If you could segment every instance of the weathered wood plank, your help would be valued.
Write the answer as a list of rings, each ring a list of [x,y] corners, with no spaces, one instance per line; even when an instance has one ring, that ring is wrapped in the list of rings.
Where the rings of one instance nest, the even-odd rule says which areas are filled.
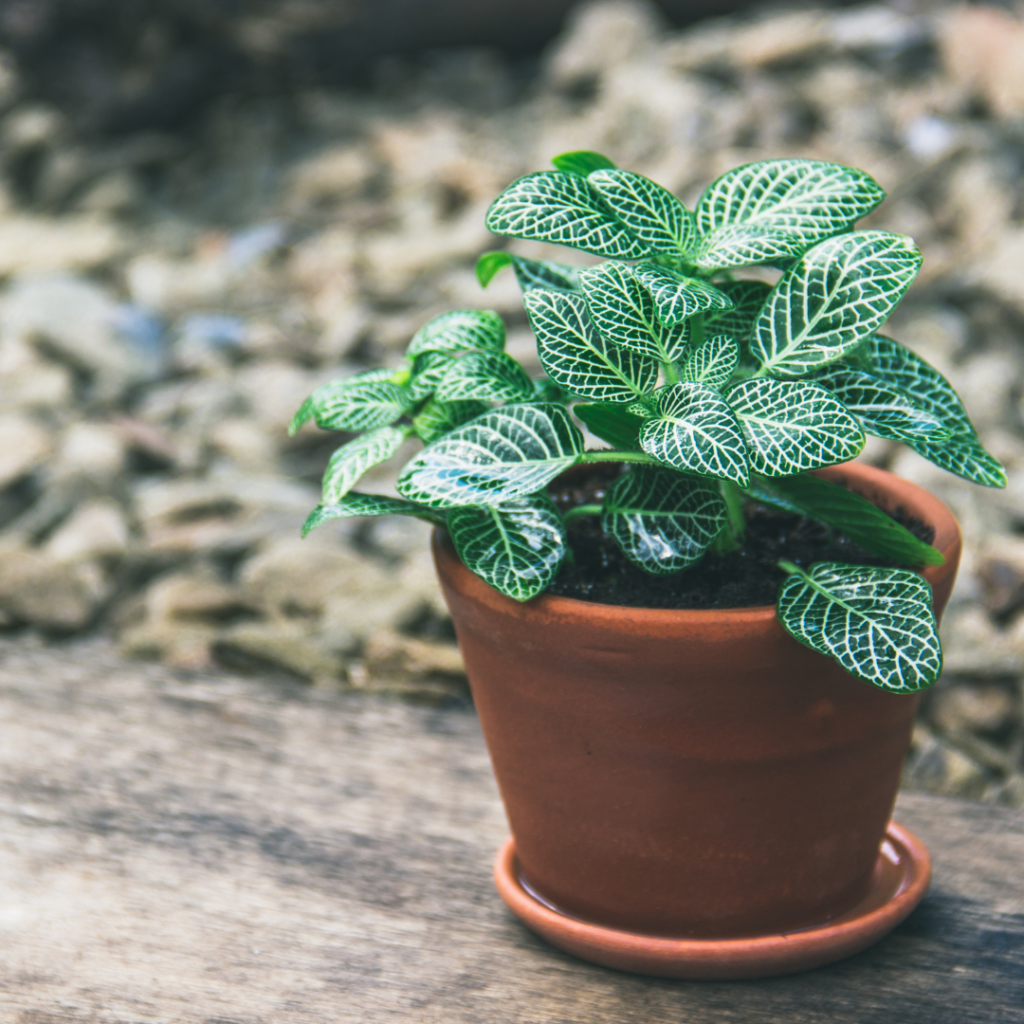
[[[506,828],[473,712],[416,708],[361,696],[282,688],[230,677],[187,681],[161,669],[122,662],[99,642],[52,652],[19,643],[0,647],[0,1018],[31,1024],[134,1022],[372,1022],[660,1024],[783,1021],[864,1024],[963,1024],[1024,1021],[1024,815],[983,806],[908,794],[898,816],[929,843],[935,858],[936,882],[922,907],[890,939],[850,961],[805,975],[752,983],[686,983],[644,979],[585,965],[547,947],[510,918],[490,886],[490,860]]]

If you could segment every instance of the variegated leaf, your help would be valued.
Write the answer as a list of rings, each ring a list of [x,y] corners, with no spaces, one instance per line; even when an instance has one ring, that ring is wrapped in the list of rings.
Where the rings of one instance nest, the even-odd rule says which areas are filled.
[[[490,407],[483,402],[477,401],[458,401],[444,403],[432,398],[413,419],[413,428],[417,435],[424,443],[428,444],[457,427],[488,411]]]
[[[734,169],[716,180],[704,193],[695,209],[697,225],[704,237],[695,259],[696,265],[705,270],[771,262],[798,256],[816,242],[845,230],[879,204],[886,193],[864,171],[811,160],[787,159],[763,161]]]
[[[579,175],[555,171],[530,174],[514,182],[499,195],[487,213],[486,226],[498,235],[562,244],[600,256],[616,259],[638,259],[651,254],[648,247],[631,235],[603,203],[597,190]]]
[[[476,274],[481,287],[486,288],[501,269],[508,266],[512,266],[521,289],[525,292],[535,287],[573,291],[577,290],[577,268],[544,260],[533,260],[511,254],[504,251],[490,251],[479,256],[476,267]]]
[[[438,400],[448,402],[473,400],[494,401],[517,401],[529,398],[533,392],[532,382],[521,365],[505,352],[473,352],[459,359],[449,368],[439,383],[435,393]]]
[[[659,393],[658,417],[644,421],[640,438],[641,447],[648,454],[675,469],[694,474],[731,480],[745,486],[749,479],[748,458],[742,430],[731,408],[718,392],[702,384],[680,383],[662,389]]]
[[[639,434],[645,420],[649,414],[643,416],[620,404],[596,403],[578,403],[573,408],[573,412],[589,429],[596,436],[616,448],[627,450],[637,450],[639,446]]]
[[[386,426],[363,434],[336,450],[329,462],[322,479],[322,502],[326,505],[334,505],[347,494],[365,472],[372,467],[386,461],[396,453],[409,434],[409,429]]]
[[[985,450],[975,435],[957,434],[945,440],[933,443],[919,440],[909,440],[904,442],[919,454],[940,468],[959,476],[971,482],[985,486],[999,488],[1005,487],[1007,483],[1006,471],[999,461]]]
[[[600,194],[605,203],[634,236],[656,253],[689,254],[699,238],[693,214],[668,190],[640,174],[618,169],[601,169],[589,174],[588,181]]]
[[[414,402],[419,402],[433,395],[441,381],[455,362],[455,357],[445,352],[428,352],[415,358],[410,380],[407,386],[410,399]]]
[[[658,365],[654,360],[619,347],[604,339],[591,323],[583,296],[536,289],[524,295],[524,303],[537,338],[539,359],[547,375],[557,383],[577,395],[612,402],[628,402],[655,388],[658,374]]]
[[[729,391],[728,402],[741,423],[749,451],[750,465],[754,472],[767,477],[786,476],[849,460],[859,453],[866,440],[858,423],[843,406],[822,387],[806,382],[787,382],[762,378],[742,381]]]
[[[325,403],[336,403],[344,401],[344,394],[353,390],[358,394],[361,388],[367,384],[390,381],[397,371],[386,368],[377,368],[355,374],[350,377],[330,382],[315,390],[303,403],[291,421],[288,429],[289,435],[293,435],[307,422],[315,417],[317,409]]]
[[[915,278],[922,257],[911,239],[883,231],[854,232],[828,239],[806,252],[775,286],[755,324],[751,347],[753,353],[772,374],[789,377],[801,376],[839,358],[876,331],[893,310]]]
[[[547,496],[535,495],[527,499],[496,506],[454,508],[447,515],[448,529],[460,559],[474,573],[499,592],[518,601],[526,601],[545,590],[557,575],[566,551],[565,527],[557,510]]]
[[[729,381],[737,366],[740,353],[738,344],[732,336],[723,334],[707,338],[704,342],[691,351],[681,369],[680,377],[683,382],[698,383],[714,388],[721,388]]]
[[[391,424],[398,420],[411,407],[411,397],[409,391],[387,380],[361,383],[348,387],[334,388],[329,384],[314,394],[313,417],[319,427],[326,430],[355,431],[370,430]]]
[[[450,354],[476,350],[498,352],[503,350],[506,338],[504,323],[497,314],[489,310],[456,310],[441,315],[431,320],[418,331],[411,341],[406,353],[409,358],[415,358],[429,352],[441,352]]]
[[[630,561],[651,574],[662,575],[676,573],[699,560],[720,530],[726,519],[726,508],[716,485],[649,466],[633,466],[628,473],[618,478],[609,488],[603,505],[602,529],[614,538]]]
[[[641,263],[634,268],[634,274],[639,283],[650,292],[655,304],[657,317],[665,325],[675,325],[697,313],[713,310],[723,310],[732,308],[733,302],[726,294],[713,285],[699,278],[688,277],[667,268],[649,263]]]
[[[437,524],[444,524],[444,516],[425,506],[397,498],[379,495],[350,492],[334,504],[317,506],[306,519],[302,528],[302,537],[306,536],[314,529],[328,521],[339,518],[396,514],[409,515]]]
[[[557,405],[514,404],[502,407],[482,416],[436,440],[408,463],[397,481],[399,493],[410,500],[438,508],[447,508],[465,505],[500,505],[534,494],[575,461],[582,451],[582,438],[565,408]]]
[[[741,345],[749,342],[755,322],[771,290],[769,284],[759,281],[744,280],[718,283],[716,287],[733,301],[733,307],[725,310],[704,313],[704,324],[706,333],[712,334],[723,333],[731,334]]]
[[[634,278],[632,266],[609,261],[591,270],[582,271],[579,276],[579,284],[592,319],[602,337],[620,347],[663,362],[671,362],[681,357],[687,344],[688,328],[685,322],[667,327],[656,318],[653,296]]]
[[[907,570],[819,563],[806,572],[798,569],[780,587],[777,608],[778,619],[788,632],[801,643],[831,657],[855,677],[894,693],[914,693],[930,685],[938,678],[942,667],[942,654],[928,582]]]
[[[587,150],[579,150],[560,154],[552,159],[552,163],[557,170],[586,177],[592,172],[597,170],[615,168],[615,164],[609,159],[601,154]]]
[[[907,394],[887,381],[866,372],[833,365],[813,377],[814,381],[829,390],[861,423],[866,432],[882,438],[900,441],[920,440],[933,442],[941,441],[950,436],[950,432],[935,415],[918,407]]]

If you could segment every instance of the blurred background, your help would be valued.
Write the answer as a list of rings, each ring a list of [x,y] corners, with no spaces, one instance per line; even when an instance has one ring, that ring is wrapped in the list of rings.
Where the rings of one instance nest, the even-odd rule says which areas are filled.
[[[804,156],[864,167],[888,190],[889,200],[865,223],[912,235],[925,253],[925,268],[888,332],[941,368],[956,384],[986,444],[1010,469],[1009,490],[995,493],[957,481],[897,445],[873,440],[864,457],[930,488],[955,508],[967,540],[965,563],[943,628],[948,670],[926,700],[906,778],[909,787],[1015,805],[1024,804],[1024,436],[1021,400],[1024,350],[1024,5],[951,4],[936,0],[798,7],[698,0],[1,0],[0,14],[0,644],[50,647],[62,657],[88,657],[89,644],[116,644],[126,657],[159,659],[186,678],[221,666],[332,687],[356,687],[443,705],[468,702],[461,662],[429,562],[426,527],[404,519],[355,520],[297,539],[328,457],[343,438],[308,427],[289,440],[288,418],[316,385],[373,364],[394,362],[423,321],[454,306],[496,308],[508,321],[510,351],[534,369],[533,342],[511,274],[480,291],[472,270],[480,251],[505,245],[483,229],[485,207],[505,184],[567,150],[588,147],[663,183],[689,203],[724,169],[770,156]],[[363,489],[390,490],[396,469],[371,472]],[[524,255],[567,258],[540,245],[512,243]]]

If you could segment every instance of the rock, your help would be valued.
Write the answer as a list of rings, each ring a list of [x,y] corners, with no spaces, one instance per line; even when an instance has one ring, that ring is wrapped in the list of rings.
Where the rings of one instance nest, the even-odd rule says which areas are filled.
[[[129,291],[135,303],[168,315],[199,306],[214,306],[224,301],[235,276],[235,272],[221,246],[194,260],[172,259],[157,253],[141,255],[128,264],[125,275]]]
[[[111,499],[95,499],[80,506],[47,541],[44,552],[47,557],[58,562],[102,561],[106,560],[115,561],[124,555],[128,548],[130,537],[128,524],[119,504]]]
[[[70,366],[93,377],[97,398],[108,399],[115,397],[131,384],[150,379],[160,371],[161,353],[141,349],[124,340],[117,332],[118,305],[111,295],[93,283],[66,274],[18,278],[4,298],[0,320],[0,329],[6,334],[35,341]]]
[[[74,386],[72,374],[68,368],[41,356],[33,345],[23,338],[4,336],[0,331],[0,409],[10,411],[69,407],[74,401]]]
[[[333,146],[296,164],[289,175],[286,203],[288,208],[300,213],[326,205],[332,205],[361,194],[376,172],[376,167],[371,155],[364,149],[350,144]]]
[[[912,747],[905,766],[901,786],[907,789],[953,797],[980,798],[989,788],[992,778],[983,768],[964,754],[940,740],[919,724],[915,727]]]
[[[930,718],[937,729],[945,733],[955,733],[965,731],[996,735],[1012,725],[1017,707],[1016,696],[1005,687],[997,684],[986,685],[959,683],[954,685],[943,685],[935,691],[930,706]]]
[[[368,637],[362,660],[350,670],[350,679],[355,687],[399,696],[405,699],[429,703],[465,702],[468,698],[468,685],[460,652],[456,644],[410,638],[390,630],[381,630]]]
[[[1024,606],[1024,539],[1014,536],[993,537],[980,554],[976,571],[983,586],[986,605],[991,613],[1001,619],[1007,619]]]
[[[314,633],[302,628],[301,623],[279,623],[239,626],[217,637],[212,647],[213,655],[219,663],[234,670],[286,676],[321,685],[335,685],[346,680],[347,640],[330,634]]]
[[[16,548],[0,549],[0,608],[16,620],[50,632],[63,633],[80,631],[91,623],[105,595],[101,578],[92,565],[88,564],[72,568],[36,552]]]
[[[944,669],[949,675],[980,679],[999,677],[1013,677],[1024,673],[1024,651],[1016,646],[1014,636],[997,630],[983,609],[970,605],[950,609],[942,624],[942,636],[945,649]]]
[[[1003,231],[967,271],[967,280],[971,283],[984,288],[1014,308],[1018,314],[1024,315],[1024,278],[1018,270],[1024,260],[1024,228]]]
[[[37,469],[50,452],[51,442],[47,431],[31,419],[17,414],[0,416],[0,491]]]
[[[0,218],[0,278],[18,274],[92,269],[106,264],[115,258],[122,249],[120,233],[115,226],[103,220],[87,217],[40,218],[21,215]]]
[[[825,49],[832,41],[828,17],[817,11],[798,11],[768,17],[742,28],[735,34],[731,48],[731,56],[734,63],[742,68],[766,68],[795,62]]]
[[[128,442],[122,428],[112,424],[85,421],[72,424],[61,439],[54,468],[55,475],[69,475],[73,473],[85,476],[110,487],[125,469],[128,450]]]
[[[1024,112],[1024,22],[1006,11],[991,5],[980,5],[975,7],[959,6],[944,19],[940,40],[945,66],[955,80],[982,95],[1000,116],[1010,117]]]

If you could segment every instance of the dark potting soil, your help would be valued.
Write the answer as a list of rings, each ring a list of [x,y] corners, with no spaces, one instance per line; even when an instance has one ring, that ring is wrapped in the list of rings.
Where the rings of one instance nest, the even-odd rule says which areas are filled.
[[[599,515],[583,516],[568,523],[568,540],[573,557],[566,560],[548,593],[599,603],[648,608],[699,609],[753,607],[774,604],[779,586],[786,576],[776,563],[784,558],[804,568],[821,561],[888,567],[896,564],[877,557],[818,521],[749,502],[745,507],[746,535],[742,548],[723,557],[708,552],[699,562],[679,573],[667,576],[654,576],[644,572],[628,561],[615,542],[601,530]],[[626,468],[619,464],[605,463],[574,471],[556,480],[548,490],[561,512],[581,504],[600,504],[610,483]],[[903,509],[883,510],[921,540],[931,544],[935,530]]]

